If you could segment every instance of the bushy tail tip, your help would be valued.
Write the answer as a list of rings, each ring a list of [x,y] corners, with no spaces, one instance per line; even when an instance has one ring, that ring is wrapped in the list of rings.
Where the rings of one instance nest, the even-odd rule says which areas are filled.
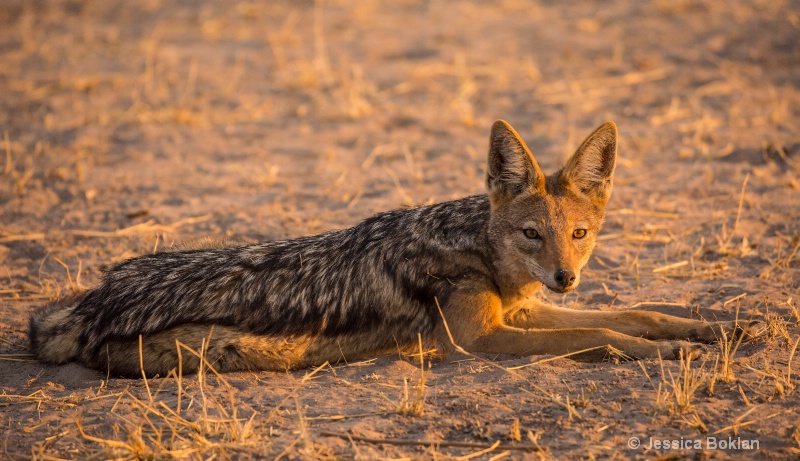
[[[72,298],[56,301],[41,308],[30,317],[29,324],[29,330],[30,350],[42,361],[53,363],[65,363],[73,360],[78,356],[79,346],[80,324],[70,317],[77,304],[77,300]]]

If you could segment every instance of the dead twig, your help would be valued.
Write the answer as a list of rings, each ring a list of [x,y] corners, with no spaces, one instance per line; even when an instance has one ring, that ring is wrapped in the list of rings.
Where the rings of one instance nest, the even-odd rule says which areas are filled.
[[[187,218],[180,220],[168,225],[157,224],[152,219],[144,223],[137,224],[129,227],[112,231],[73,230],[67,232],[70,234],[85,237],[97,237],[101,238],[122,237],[144,233],[174,233],[179,228],[188,225],[206,221],[213,216],[210,214],[200,216]]]

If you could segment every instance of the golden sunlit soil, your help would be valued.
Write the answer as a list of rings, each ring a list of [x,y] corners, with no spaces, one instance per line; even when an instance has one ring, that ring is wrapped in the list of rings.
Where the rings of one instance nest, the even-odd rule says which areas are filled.
[[[0,5],[0,358],[0,459],[256,459],[743,459],[796,459],[800,454],[800,352],[800,117],[800,2],[788,1],[469,2],[465,1],[163,2],[4,0]],[[707,319],[753,318],[767,322],[767,335],[749,344],[722,340],[695,362],[583,363],[554,357],[456,356],[422,365],[410,357],[392,356],[289,373],[205,374],[144,380],[119,379],[75,364],[57,367],[36,363],[27,352],[27,316],[47,301],[97,284],[104,265],[205,235],[251,242],[300,236],[350,226],[378,211],[441,201],[482,192],[489,126],[497,118],[507,119],[528,142],[544,171],[555,171],[592,129],[609,119],[617,122],[621,135],[615,186],[603,235],[576,293],[546,296],[555,304],[594,310],[644,309]]]

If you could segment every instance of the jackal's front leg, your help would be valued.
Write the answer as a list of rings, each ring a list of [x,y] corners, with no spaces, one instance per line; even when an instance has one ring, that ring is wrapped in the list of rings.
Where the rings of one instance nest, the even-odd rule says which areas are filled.
[[[659,340],[689,340],[707,342],[712,342],[724,337],[730,338],[734,335],[744,334],[744,339],[756,338],[763,330],[762,322],[744,321],[738,323],[734,321],[710,322],[682,318],[655,312],[643,311],[626,311],[614,312],[573,310],[538,303],[509,314],[505,319],[508,325],[520,328],[560,329],[569,328],[606,328],[627,335]]]
[[[578,357],[593,360],[602,359],[610,355],[609,346],[615,349],[625,357],[636,359],[652,358],[677,359],[681,357],[681,351],[695,359],[703,349],[698,345],[682,341],[653,341],[627,335],[603,328],[530,329],[526,330],[502,325],[487,332],[466,347],[468,351],[494,353],[505,353],[517,355],[564,355],[584,351]]]
[[[700,347],[684,341],[654,341],[591,325],[571,325],[569,321],[562,326],[552,326],[548,328],[519,328],[507,325],[502,317],[502,303],[498,295],[479,286],[475,288],[467,286],[452,296],[442,310],[443,323],[436,334],[439,342],[447,349],[447,339],[470,352],[501,353],[517,355],[564,355],[583,351],[580,356],[587,359],[604,359],[608,354],[608,345],[631,358],[653,358],[676,359],[680,357],[680,351],[685,350],[693,358],[700,354]]]

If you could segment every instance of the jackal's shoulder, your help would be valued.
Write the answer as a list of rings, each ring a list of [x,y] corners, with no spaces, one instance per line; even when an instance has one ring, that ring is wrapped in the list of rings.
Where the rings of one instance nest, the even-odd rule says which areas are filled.
[[[395,210],[377,214],[363,221],[341,237],[356,241],[364,239],[384,245],[402,244],[407,245],[431,245],[438,248],[458,250],[482,244],[490,215],[489,197],[485,194],[472,196],[415,208]]]

